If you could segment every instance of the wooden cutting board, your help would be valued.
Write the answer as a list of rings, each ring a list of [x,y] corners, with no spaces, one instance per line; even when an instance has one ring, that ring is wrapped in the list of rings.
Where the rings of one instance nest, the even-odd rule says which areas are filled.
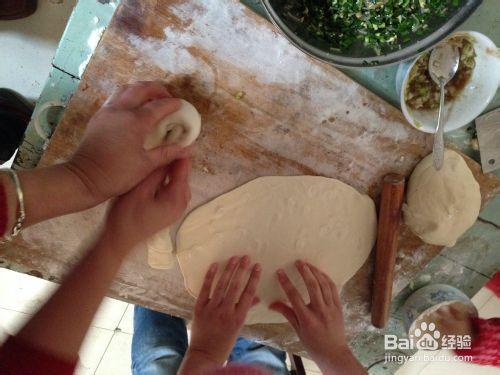
[[[391,171],[408,176],[416,163],[431,151],[431,137],[410,127],[401,113],[332,67],[310,58],[290,45],[268,22],[255,15],[238,2],[230,0],[185,0],[141,1],[123,0],[90,63],[82,81],[53,137],[41,163],[45,166],[63,161],[71,155],[79,142],[88,120],[118,85],[139,80],[160,80],[167,83],[172,93],[193,103],[202,115],[203,129],[195,150],[191,180],[193,198],[188,211],[214,197],[259,176],[272,175],[321,175],[340,179],[377,200],[382,176]],[[56,282],[77,260],[102,221],[105,204],[91,210],[51,220],[28,229],[12,245],[3,247],[0,261]],[[163,272],[147,267],[145,249],[141,248],[125,262],[109,292],[111,296],[188,318],[194,301],[185,290],[179,268]],[[368,327],[372,260],[371,258],[345,286],[342,295],[348,334],[351,338]],[[439,247],[424,244],[403,227],[401,235],[394,294],[399,292],[424,265],[440,251]],[[296,337],[286,325],[250,327],[246,333],[291,350],[299,350]],[[498,187],[498,179],[483,175],[475,162],[467,160],[481,186],[484,202]]]

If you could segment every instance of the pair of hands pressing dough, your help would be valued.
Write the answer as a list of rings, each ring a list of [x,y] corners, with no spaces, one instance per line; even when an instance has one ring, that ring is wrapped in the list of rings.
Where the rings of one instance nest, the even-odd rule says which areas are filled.
[[[191,335],[191,342],[180,370],[181,374],[200,373],[211,367],[222,366],[227,359],[242,327],[248,312],[259,300],[256,294],[262,270],[258,263],[252,265],[249,256],[235,257],[229,259],[220,277],[214,285],[215,277],[219,266],[216,262],[210,266],[205,276],[202,287],[195,306]],[[347,345],[342,314],[342,309],[338,292],[334,282],[324,273],[314,266],[301,260],[297,260],[295,265],[307,287],[310,302],[306,303],[283,269],[277,270],[276,277],[286,296],[286,300],[274,302],[268,307],[284,316],[294,329],[308,353],[324,373],[341,373],[364,374],[365,370],[357,361]]]

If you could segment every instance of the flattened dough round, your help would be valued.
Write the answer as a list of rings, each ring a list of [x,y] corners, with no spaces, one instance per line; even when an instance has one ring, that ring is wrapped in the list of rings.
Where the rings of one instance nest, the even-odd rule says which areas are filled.
[[[305,259],[318,266],[332,278],[339,288],[352,277],[365,261],[374,245],[376,234],[376,212],[372,198],[361,194],[353,188],[335,179],[311,176],[293,176],[289,177],[261,177],[239,187],[194,210],[183,222],[177,234],[177,255],[188,291],[194,296],[198,295],[206,270],[212,262],[225,262],[230,256],[248,254],[253,262],[261,262],[262,274],[257,294],[262,301],[249,312],[246,324],[286,322],[284,317],[266,308],[273,300],[285,298],[276,280],[275,271],[282,266],[307,300],[305,288],[292,263],[297,259]]]
[[[404,207],[404,219],[409,228],[424,241],[431,244],[446,246],[453,246],[458,238],[474,223],[478,216],[481,204],[480,188],[471,171],[464,160],[456,151],[445,150],[443,167],[437,172],[433,166],[432,153],[424,158],[415,168],[410,178],[407,193],[407,202]]]

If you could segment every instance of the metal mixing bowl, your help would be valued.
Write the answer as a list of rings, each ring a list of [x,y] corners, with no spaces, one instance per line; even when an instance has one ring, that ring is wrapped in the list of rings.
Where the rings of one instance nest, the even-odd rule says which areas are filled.
[[[287,21],[281,14],[284,0],[261,0],[263,5],[267,12],[269,17],[276,26],[295,46],[304,52],[316,58],[334,65],[346,67],[356,67],[379,66],[400,62],[413,57],[433,46],[449,34],[468,18],[473,11],[482,3],[482,0],[462,0],[460,5],[451,11],[446,17],[441,19],[430,25],[429,30],[426,34],[417,39],[417,37],[402,45],[400,49],[395,49],[384,54],[378,55],[371,49],[357,46],[343,52],[331,52],[323,42],[318,40],[299,31],[295,32],[294,29],[298,29],[291,21]]]

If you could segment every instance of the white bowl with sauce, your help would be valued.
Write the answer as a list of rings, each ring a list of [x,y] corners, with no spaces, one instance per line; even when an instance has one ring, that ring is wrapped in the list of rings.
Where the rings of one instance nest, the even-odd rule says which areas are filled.
[[[483,34],[472,31],[462,31],[451,34],[442,43],[453,37],[462,36],[467,37],[472,43],[476,54],[475,65],[470,78],[455,98],[445,103],[444,124],[444,131],[448,132],[465,126],[481,114],[495,95],[500,83],[500,52],[492,41]],[[434,134],[437,122],[437,109],[433,110],[414,109],[406,105],[405,94],[410,72],[419,57],[409,65],[401,64],[397,74],[401,78],[404,73],[403,84],[399,84],[401,107],[403,114],[411,125],[421,131]]]

